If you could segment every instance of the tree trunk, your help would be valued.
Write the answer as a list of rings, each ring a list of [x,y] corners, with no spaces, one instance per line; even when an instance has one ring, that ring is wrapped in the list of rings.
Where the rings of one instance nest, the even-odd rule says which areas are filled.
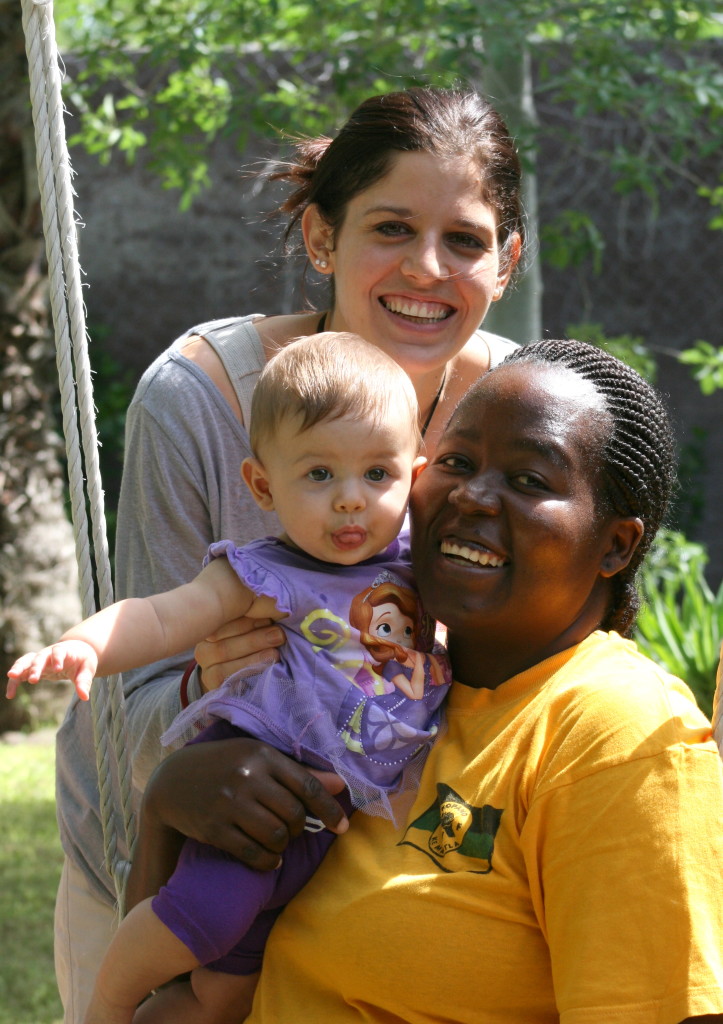
[[[0,370],[2,411],[0,415],[0,682],[17,655],[50,642],[81,616],[72,528],[65,512],[66,499],[61,459],[62,445],[54,424],[53,404],[57,391],[53,345],[49,325],[46,275],[20,0],[0,0],[0,66],[3,70],[3,91],[0,97]],[[69,684],[43,684],[32,696],[24,695],[11,702],[0,700],[0,732],[57,718],[70,695]]]
[[[522,195],[527,224],[528,257],[523,262],[522,273],[500,301],[492,306],[485,320],[485,328],[524,344],[542,338],[542,278],[537,247],[538,211],[534,151],[528,145],[522,147],[523,169]],[[530,138],[530,129],[536,122],[532,85],[529,53],[521,43],[491,41],[486,41],[487,59],[484,66],[483,91],[491,98],[494,105],[505,118],[512,134],[523,142]]]

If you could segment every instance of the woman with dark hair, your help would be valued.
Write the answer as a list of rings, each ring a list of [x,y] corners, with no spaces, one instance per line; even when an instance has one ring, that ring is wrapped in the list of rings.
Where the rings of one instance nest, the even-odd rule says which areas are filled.
[[[421,595],[430,612],[448,627],[448,645],[455,678],[447,704],[446,729],[429,753],[416,796],[404,805],[401,825],[357,815],[310,884],[289,905],[272,932],[249,1024],[426,1022],[430,1024],[681,1024],[723,1021],[723,768],[708,723],[687,687],[641,655],[628,636],[636,618],[635,574],[665,514],[673,477],[673,440],[665,409],[653,388],[615,358],[584,343],[550,341],[524,347],[480,380],[463,399],[412,493],[412,556]],[[164,763],[149,787],[146,806],[151,821],[162,803]],[[276,781],[255,780],[261,805],[273,806]],[[276,834],[270,829],[266,842],[276,850]],[[153,834],[164,834],[157,817]]]
[[[310,266],[333,283],[328,308],[278,316],[250,315],[197,326],[159,357],[142,378],[129,411],[117,533],[116,592],[119,598],[162,592],[194,578],[210,542],[229,536],[239,545],[281,530],[273,513],[259,511],[245,491],[237,468],[249,454],[250,402],[254,384],[270,355],[293,339],[325,330],[355,332],[391,355],[413,380],[428,455],[432,454],[446,421],[471,383],[515,347],[510,342],[479,329],[490,304],[501,297],[517,265],[523,243],[519,160],[505,124],[487,101],[471,92],[414,89],[368,99],[332,139],[300,141],[293,159],[276,170],[291,190],[284,207],[290,233],[299,228]],[[56,911],[56,966],[67,1022],[81,1021],[97,967],[114,928],[114,889],[105,870],[89,710],[74,700],[57,737],[58,820],[66,858]],[[197,670],[183,674],[190,653],[126,675],[128,742],[136,785],[140,791],[161,757],[160,737],[184,705],[219,685],[229,675],[281,641],[280,631],[269,624],[251,633],[248,621],[233,622],[196,649]],[[253,842],[254,822],[238,827],[232,806],[224,813],[215,796],[228,790],[221,765],[200,755],[179,786],[188,794],[187,779],[193,777],[197,803],[183,811],[188,834],[236,853],[256,849],[262,866],[271,858]],[[304,775],[308,813],[332,823],[342,817],[338,804]]]

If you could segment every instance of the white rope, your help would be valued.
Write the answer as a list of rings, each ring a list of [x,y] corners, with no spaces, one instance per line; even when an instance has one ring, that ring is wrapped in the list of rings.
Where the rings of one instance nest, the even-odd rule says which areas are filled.
[[[55,326],[56,352],[77,558],[79,566],[83,612],[87,616],[95,610],[94,581],[96,577],[101,608],[113,601],[113,595],[98,458],[92,387],[73,202],[71,175],[65,133],[52,0],[21,0],[28,61],[42,215],[47,252],[51,310]],[[114,882],[122,914],[126,878],[130,864],[120,856],[116,820],[120,817],[124,843],[131,854],[135,841],[135,826],[132,809],[131,776],[126,744],[124,702],[120,678],[116,676],[92,687],[91,698],[106,864]],[[93,550],[90,546],[83,467],[87,478]],[[114,777],[120,794],[120,816],[115,812]]]

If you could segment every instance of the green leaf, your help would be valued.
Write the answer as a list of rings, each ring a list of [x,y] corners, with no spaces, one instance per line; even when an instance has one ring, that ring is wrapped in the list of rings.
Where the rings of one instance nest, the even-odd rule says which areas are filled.
[[[706,395],[712,394],[723,387],[723,347],[717,348],[705,340],[697,340],[693,347],[679,353],[678,358],[681,363],[695,368],[693,376],[698,382],[702,392]]]

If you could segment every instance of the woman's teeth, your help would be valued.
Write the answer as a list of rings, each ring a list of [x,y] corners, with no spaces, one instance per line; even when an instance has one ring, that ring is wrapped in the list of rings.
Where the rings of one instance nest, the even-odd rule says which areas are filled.
[[[455,543],[450,541],[443,541],[441,544],[441,551],[443,555],[448,555],[468,561],[483,566],[500,567],[505,564],[505,560],[488,551],[484,551]]]
[[[384,301],[385,308],[392,312],[418,319],[436,322],[445,318],[451,314],[451,308],[435,304],[408,302],[400,300],[389,299]]]

